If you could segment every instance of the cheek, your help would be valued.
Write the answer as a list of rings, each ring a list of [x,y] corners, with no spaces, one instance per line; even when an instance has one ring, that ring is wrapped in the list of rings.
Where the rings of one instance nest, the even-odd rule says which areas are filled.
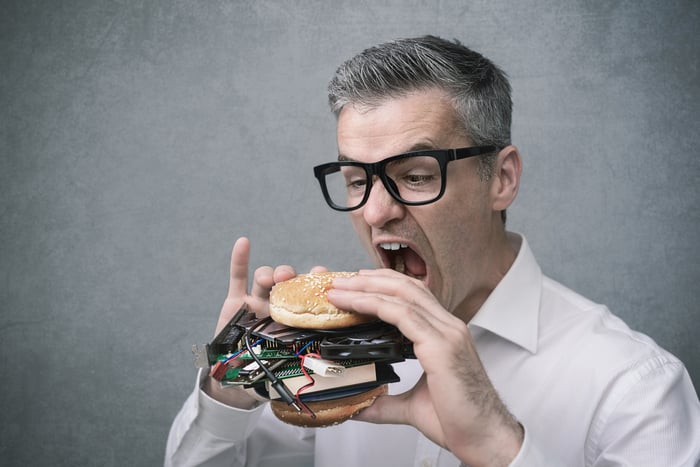
[[[360,213],[361,209],[353,211],[349,214],[351,224],[352,222],[353,227],[357,233],[359,235],[368,230],[368,226]]]
[[[459,212],[451,210],[441,214],[436,223],[432,224],[430,228],[426,228],[424,232],[430,243],[434,256],[434,260],[443,278],[449,278],[454,272],[454,264],[462,262],[465,256],[464,248],[469,242],[469,238],[471,235],[469,222],[464,219]]]
[[[463,298],[464,281],[469,282],[469,264],[475,264],[479,262],[480,251],[484,244],[484,231],[488,221],[487,211],[483,207],[483,200],[478,200],[465,198],[449,197],[445,203],[438,202],[434,205],[436,209],[432,214],[430,221],[424,219],[422,223],[424,234],[430,243],[439,283],[434,285],[441,290],[434,290],[440,297],[445,306],[453,306]],[[465,189],[459,195],[466,196]]]
[[[364,221],[364,219],[360,213],[362,209],[354,211],[350,214],[350,220],[355,231],[358,237],[361,241],[363,245],[371,253],[373,249],[371,238],[371,234],[369,225]]]
[[[471,177],[463,176],[460,183],[456,180],[448,180],[448,188],[443,199],[439,201],[443,219],[447,222],[445,228],[457,231],[462,231],[466,236],[469,231],[475,232],[484,227],[484,223],[489,222],[491,208],[489,201],[489,184],[480,180],[475,173]],[[449,181],[453,181],[450,191]]]

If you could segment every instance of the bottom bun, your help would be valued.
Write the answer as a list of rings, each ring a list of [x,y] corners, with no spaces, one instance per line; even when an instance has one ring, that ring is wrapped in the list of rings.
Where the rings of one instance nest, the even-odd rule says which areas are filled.
[[[329,400],[304,403],[315,414],[314,418],[305,410],[299,412],[292,406],[281,400],[271,400],[271,407],[275,416],[284,422],[293,425],[305,427],[324,427],[343,423],[355,415],[361,410],[372,405],[376,398],[387,393],[388,388],[386,384],[355,395]]]

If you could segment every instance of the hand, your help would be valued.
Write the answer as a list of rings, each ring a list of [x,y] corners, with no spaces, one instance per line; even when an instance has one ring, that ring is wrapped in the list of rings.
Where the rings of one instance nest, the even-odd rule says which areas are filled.
[[[264,266],[257,268],[254,274],[253,283],[250,293],[248,293],[248,284],[250,245],[248,238],[242,237],[235,242],[231,256],[230,277],[228,293],[221,310],[214,335],[218,335],[220,331],[231,319],[244,303],[259,317],[269,316],[269,295],[274,284],[295,277],[296,273],[293,267],[286,265],[279,266],[275,268]],[[245,390],[237,387],[221,388],[219,382],[211,378],[207,378],[203,385],[203,390],[212,397],[219,401],[228,405],[240,408],[253,408],[259,401],[252,391]],[[324,267],[317,266],[312,269],[312,273],[328,270]]]
[[[269,315],[269,296],[272,286],[277,282],[292,278],[297,274],[291,266],[279,266],[274,269],[268,266],[260,267],[254,272],[254,281],[250,293],[248,293],[248,284],[250,243],[247,238],[242,237],[235,242],[231,256],[230,277],[228,293],[221,310],[214,335],[216,336],[220,331],[231,319],[244,303],[248,304],[250,310],[260,317]],[[251,408],[258,403],[258,399],[250,392],[238,387],[222,389],[217,381],[210,377],[204,381],[203,390],[212,397],[219,401],[228,405],[240,408]]]
[[[227,324],[244,303],[248,304],[250,310],[254,312],[258,317],[264,317],[269,315],[269,296],[271,288],[275,283],[290,279],[296,276],[296,272],[291,266],[283,265],[274,269],[268,266],[262,266],[255,270],[252,290],[248,294],[248,284],[250,245],[248,238],[242,237],[235,242],[231,256],[230,277],[228,293],[221,310],[216,328],[215,335]]]
[[[356,419],[377,423],[398,423],[413,425],[434,442],[446,448],[469,465],[507,465],[518,454],[523,436],[522,428],[507,410],[491,384],[475,350],[467,324],[444,309],[424,283],[394,271],[385,269],[373,271],[361,271],[357,276],[334,280],[333,287],[328,293],[329,300],[338,307],[373,315],[386,322],[395,325],[413,344],[414,352],[425,373],[412,389],[401,395],[379,397],[373,405],[359,414]]]

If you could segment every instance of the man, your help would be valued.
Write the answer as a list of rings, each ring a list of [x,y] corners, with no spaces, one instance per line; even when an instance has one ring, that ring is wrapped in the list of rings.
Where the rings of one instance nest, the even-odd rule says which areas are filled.
[[[393,42],[369,49],[342,65],[329,86],[331,106],[337,117],[338,161],[315,169],[330,207],[349,212],[356,232],[380,269],[362,271],[355,277],[336,280],[327,296],[336,306],[372,315],[398,327],[413,343],[417,359],[395,365],[401,380],[391,395],[380,398],[351,421],[335,427],[313,430],[284,425],[272,416],[267,406],[240,389],[223,389],[204,374],[171,428],[165,464],[368,466],[420,465],[521,466],[695,465],[700,455],[700,405],[684,365],[648,338],[631,330],[603,306],[596,305],[543,275],[523,237],[505,230],[505,212],[517,195],[521,173],[521,156],[510,140],[511,98],[507,77],[487,59],[459,44],[430,36]],[[267,300],[272,284],[296,275],[290,266],[257,269],[251,291],[247,289],[249,241],[240,238],[233,249],[230,288],[216,330],[221,328],[244,301],[260,314],[267,314]]]

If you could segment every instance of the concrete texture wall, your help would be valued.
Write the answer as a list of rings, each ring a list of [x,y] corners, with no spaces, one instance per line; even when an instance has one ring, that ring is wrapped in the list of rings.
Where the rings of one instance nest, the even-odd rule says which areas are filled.
[[[169,423],[195,382],[190,344],[209,341],[226,288],[229,253],[236,236],[249,235],[253,242],[252,264],[292,264],[302,271],[318,263],[341,270],[369,265],[344,216],[326,208],[311,171],[312,165],[336,158],[334,121],[327,108],[325,87],[338,63],[377,41],[429,33],[457,39],[490,57],[510,74],[514,91],[514,141],[522,151],[525,165],[521,195],[509,213],[509,227],[526,234],[546,273],[611,309],[684,360],[698,386],[700,359],[697,342],[700,293],[699,204],[700,87],[697,27],[700,22],[700,5],[695,1],[370,1],[69,1],[4,1],[0,15],[0,290],[1,391],[0,461],[3,465],[106,466],[160,465]]]

